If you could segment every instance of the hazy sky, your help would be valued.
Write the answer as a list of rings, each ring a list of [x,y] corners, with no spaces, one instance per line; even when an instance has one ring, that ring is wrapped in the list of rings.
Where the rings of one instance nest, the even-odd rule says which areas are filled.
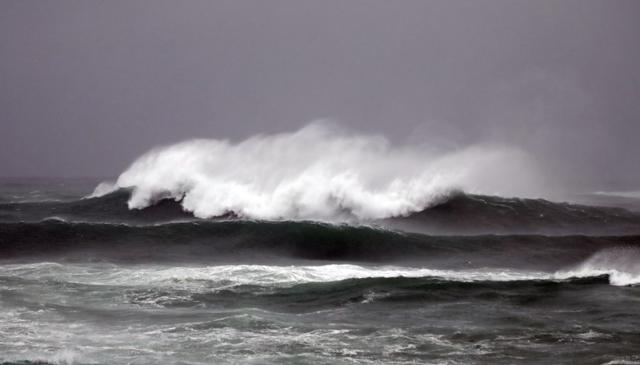
[[[0,4],[0,176],[115,176],[149,147],[195,137],[240,139],[258,133],[294,130],[317,118],[329,118],[357,131],[386,134],[394,143],[430,143],[452,147],[487,141],[519,145],[548,167],[549,172],[570,183],[595,188],[606,187],[629,188],[640,184],[640,1],[555,1],[450,1],[298,0],[276,1],[58,1],[2,0]]]

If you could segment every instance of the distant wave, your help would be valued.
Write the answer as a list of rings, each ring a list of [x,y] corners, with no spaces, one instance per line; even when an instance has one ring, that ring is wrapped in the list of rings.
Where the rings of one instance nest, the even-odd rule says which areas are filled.
[[[620,208],[599,207],[552,202],[540,199],[505,198],[493,196],[472,195],[454,191],[428,208],[407,216],[368,221],[350,221],[351,225],[374,225],[391,229],[432,234],[536,234],[559,235],[576,234],[605,235],[640,234],[640,215]],[[74,223],[114,223],[132,225],[155,225],[164,223],[233,220],[250,220],[229,214],[205,220],[195,217],[172,198],[162,199],[147,208],[128,210],[127,203],[131,196],[131,190],[121,189],[99,197],[63,202],[0,203],[0,222],[28,222],[33,223],[53,220]]]
[[[640,190],[636,190],[634,191],[597,191],[592,194],[596,195],[603,196],[620,197],[623,198],[640,199]]]
[[[92,197],[98,197],[120,188],[134,189],[127,206],[132,209],[141,209],[168,198],[180,201],[184,209],[201,218],[206,218],[229,214],[252,219],[303,219],[338,221],[378,219],[405,215],[422,210],[438,202],[452,190],[461,189],[469,192],[498,194],[508,196],[525,196],[540,195],[539,171],[525,153],[513,147],[477,145],[447,153],[439,153],[422,146],[394,146],[381,136],[349,134],[316,122],[296,132],[270,135],[258,135],[236,143],[225,140],[192,140],[152,150],[136,160],[113,184],[103,183],[97,187]]]

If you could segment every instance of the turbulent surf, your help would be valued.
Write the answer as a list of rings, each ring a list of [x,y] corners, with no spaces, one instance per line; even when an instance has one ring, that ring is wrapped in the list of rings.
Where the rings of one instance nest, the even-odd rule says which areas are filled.
[[[314,127],[296,133],[258,137],[236,144],[226,141],[193,141],[152,151],[137,161],[112,185],[81,181],[3,181],[0,190],[0,364],[264,364],[569,363],[608,364],[640,362],[640,214],[638,210],[490,195],[508,184],[498,183],[502,174],[515,174],[527,164],[524,158],[515,165],[489,168],[495,179],[486,177],[487,166],[500,165],[504,149],[423,155],[421,149],[397,149],[374,137],[334,136],[330,130]],[[314,160],[319,151],[299,154],[310,139],[318,140],[326,158]],[[633,197],[619,197],[626,207],[638,207]]]

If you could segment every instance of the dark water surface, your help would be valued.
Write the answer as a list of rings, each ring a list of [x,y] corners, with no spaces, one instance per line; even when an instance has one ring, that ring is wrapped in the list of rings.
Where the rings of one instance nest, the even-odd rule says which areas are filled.
[[[166,200],[144,210],[127,210],[127,191],[119,191],[96,199],[80,199],[92,189],[94,182],[4,182],[0,186],[0,364],[530,364],[640,364],[640,237],[640,215],[624,209],[553,203],[544,201],[455,194],[434,207],[405,218],[354,225],[307,222],[267,222],[239,220],[230,216],[215,220],[199,220],[182,211],[178,203]]]

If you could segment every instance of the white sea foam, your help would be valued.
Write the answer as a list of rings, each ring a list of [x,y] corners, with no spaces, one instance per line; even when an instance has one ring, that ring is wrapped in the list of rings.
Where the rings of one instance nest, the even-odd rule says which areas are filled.
[[[70,264],[62,265],[55,263],[0,265],[0,275],[17,276],[27,279],[50,280],[95,285],[141,286],[168,287],[195,290],[223,289],[240,285],[287,286],[305,283],[338,281],[349,279],[406,277],[411,278],[430,277],[459,282],[492,281],[546,280],[559,281],[575,278],[609,275],[611,285],[632,285],[640,283],[640,268],[638,252],[634,250],[630,255],[628,251],[604,250],[576,267],[555,272],[525,271],[502,268],[483,268],[468,270],[448,270],[413,267],[391,266],[362,266],[350,264],[310,265],[301,266],[255,265],[177,266],[151,265],[121,266],[110,264]]]
[[[555,275],[559,278],[580,277],[590,277],[594,276],[609,275],[610,284],[620,286],[635,285],[640,284],[640,250],[636,248],[628,247],[605,249],[596,253],[584,262],[568,270],[559,272]]]
[[[208,289],[241,285],[284,286],[316,282],[329,282],[350,279],[407,277],[409,278],[434,277],[455,281],[500,281],[552,279],[552,273],[518,271],[506,269],[446,270],[412,267],[390,266],[362,266],[350,264],[311,265],[299,266],[257,265],[232,265],[198,266],[189,267],[152,265],[123,266],[108,264],[72,264],[62,265],[55,263],[39,263],[35,264],[0,265],[0,274],[40,280],[53,280],[94,285],[155,286],[164,286],[196,289],[200,287]]]
[[[100,183],[95,187],[93,192],[90,194],[84,197],[85,198],[94,198],[106,195],[107,194],[111,193],[117,190],[118,188],[115,183],[105,181]]]
[[[477,145],[448,152],[436,152],[424,146],[393,146],[384,137],[348,133],[321,123],[314,123],[296,132],[255,136],[236,143],[225,140],[192,140],[152,150],[139,158],[119,177],[114,185],[100,184],[92,196],[99,196],[119,188],[134,188],[128,206],[133,209],[147,207],[160,198],[181,199],[184,209],[199,217],[210,217],[232,212],[242,217],[260,219],[319,219],[323,220],[370,219],[404,215],[427,208],[454,188],[470,192],[516,196],[540,196],[538,174],[530,158],[519,149],[506,146]]]

